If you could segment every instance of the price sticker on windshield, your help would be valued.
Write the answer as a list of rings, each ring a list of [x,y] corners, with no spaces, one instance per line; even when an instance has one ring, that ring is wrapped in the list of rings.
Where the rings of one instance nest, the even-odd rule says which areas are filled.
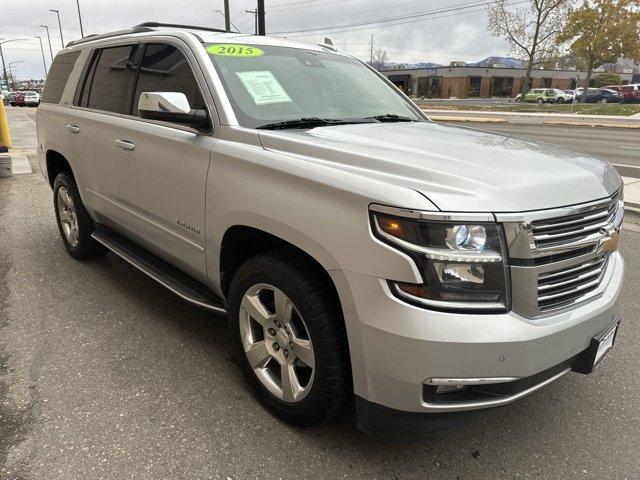
[[[231,57],[257,57],[265,55],[265,52],[261,49],[254,46],[235,44],[215,44],[207,47],[207,52],[212,55]]]

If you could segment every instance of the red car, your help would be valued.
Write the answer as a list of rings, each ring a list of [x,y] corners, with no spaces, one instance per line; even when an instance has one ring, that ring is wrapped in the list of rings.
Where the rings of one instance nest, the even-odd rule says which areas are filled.
[[[22,107],[26,105],[25,99],[25,95],[22,93],[16,93],[15,95],[14,102],[12,102],[12,105],[16,106],[20,106]]]
[[[623,95],[623,103],[640,103],[640,84],[631,84],[627,85],[608,86],[603,88],[617,91]]]

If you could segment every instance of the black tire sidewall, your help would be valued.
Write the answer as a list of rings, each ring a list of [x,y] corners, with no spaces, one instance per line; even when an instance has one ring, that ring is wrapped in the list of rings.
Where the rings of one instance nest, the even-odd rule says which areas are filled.
[[[85,209],[73,176],[68,172],[64,172],[57,175],[54,181],[53,190],[53,198],[56,222],[64,245],[67,250],[72,257],[80,259],[90,258],[104,254],[105,249],[94,240],[91,236],[95,228],[94,224],[92,220]],[[78,242],[74,247],[69,243],[63,230],[59,215],[58,200],[58,191],[62,186],[66,189],[74,204],[75,213],[78,224]]]
[[[296,266],[283,260],[281,252],[275,252],[275,259],[264,258],[265,254],[250,260],[238,270],[232,281],[228,303],[228,313],[229,329],[236,358],[240,368],[252,391],[269,409],[287,422],[303,426],[317,423],[333,416],[329,404],[343,399],[332,398],[330,383],[335,381],[325,363],[331,356],[329,350],[332,346],[327,344],[326,336],[320,331],[319,326],[324,327],[326,323],[327,307],[332,304],[331,298],[326,298],[323,305],[308,305],[304,298],[308,286],[298,284],[295,279],[299,272]],[[316,364],[312,389],[300,402],[288,403],[277,398],[267,390],[256,376],[248,362],[242,344],[239,327],[240,304],[245,293],[253,286],[260,283],[269,284],[279,289],[289,297],[305,322],[313,345]],[[334,321],[344,325],[340,311],[333,309]],[[267,266],[271,263],[278,264],[278,268],[260,268],[259,263]],[[325,295],[322,285],[317,284],[318,295]],[[341,367],[350,374],[349,362]]]

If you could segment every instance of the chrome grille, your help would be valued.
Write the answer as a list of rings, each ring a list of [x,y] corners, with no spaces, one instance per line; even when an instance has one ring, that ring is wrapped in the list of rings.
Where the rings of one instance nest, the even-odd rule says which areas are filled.
[[[531,227],[534,243],[537,248],[547,248],[575,242],[580,242],[594,235],[599,235],[600,229],[611,224],[615,215],[617,205],[616,201],[612,201],[590,210],[578,214],[535,221],[531,222]]]
[[[542,312],[571,305],[587,299],[590,293],[597,289],[603,277],[606,267],[608,257],[601,256],[589,261],[560,270],[538,275],[538,309]]]

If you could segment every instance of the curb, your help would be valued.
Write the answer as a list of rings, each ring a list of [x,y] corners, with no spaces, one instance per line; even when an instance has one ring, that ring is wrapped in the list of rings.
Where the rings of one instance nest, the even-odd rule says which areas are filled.
[[[575,121],[567,120],[569,121],[557,120],[551,120],[547,121],[543,121],[542,124],[545,125],[573,126],[588,127],[620,128],[636,129],[640,129],[640,122],[636,123],[625,123],[601,122],[587,122]]]
[[[439,121],[469,122],[488,123],[505,123],[508,121],[506,119],[502,118],[476,117],[471,117],[448,115],[432,115],[426,114],[430,120],[438,122]]]

